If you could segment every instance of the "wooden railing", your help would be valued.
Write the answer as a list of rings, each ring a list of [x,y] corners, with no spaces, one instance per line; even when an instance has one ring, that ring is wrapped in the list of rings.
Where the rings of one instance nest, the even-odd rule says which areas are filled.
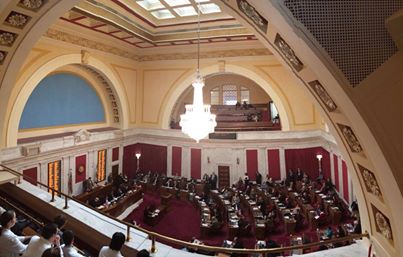
[[[356,239],[369,238],[368,232],[361,234],[350,234],[348,236],[310,243],[291,246],[273,248],[257,249],[248,249],[228,248],[204,245],[196,244],[173,238],[154,232],[118,219],[117,218],[102,212],[95,208],[87,204],[81,202],[77,202],[83,205],[90,209],[108,217],[109,218],[126,226],[127,230],[126,231],[127,235],[126,237],[127,241],[130,241],[130,232],[132,228],[138,230],[147,234],[152,241],[150,252],[155,254],[156,250],[156,239],[183,247],[218,253],[236,253],[257,254],[280,253],[294,250],[311,248],[336,243],[350,241]],[[25,175],[0,164],[3,169],[19,177],[18,182],[19,183],[22,176],[26,181],[31,181],[50,190],[52,195],[51,202],[55,201],[55,193],[65,198],[65,204],[64,209],[68,209],[68,200],[77,201],[77,200],[64,193],[49,187],[49,186],[33,179]]]

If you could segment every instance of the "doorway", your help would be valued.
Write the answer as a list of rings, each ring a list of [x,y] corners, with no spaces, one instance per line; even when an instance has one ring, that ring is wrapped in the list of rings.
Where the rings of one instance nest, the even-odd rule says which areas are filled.
[[[218,185],[219,189],[223,188],[224,187],[230,186],[230,167],[228,166],[218,166]]]

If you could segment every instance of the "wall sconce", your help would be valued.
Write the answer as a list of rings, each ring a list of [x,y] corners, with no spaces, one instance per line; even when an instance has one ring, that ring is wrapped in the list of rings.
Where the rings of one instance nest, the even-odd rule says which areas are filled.
[[[322,171],[321,164],[321,160],[323,156],[321,155],[323,154],[317,154],[316,157],[318,159],[319,169],[319,173],[320,175]]]
[[[238,156],[236,160],[237,165],[241,164],[240,163],[240,160]]]
[[[210,159],[211,158],[207,157],[207,163],[210,163]]]

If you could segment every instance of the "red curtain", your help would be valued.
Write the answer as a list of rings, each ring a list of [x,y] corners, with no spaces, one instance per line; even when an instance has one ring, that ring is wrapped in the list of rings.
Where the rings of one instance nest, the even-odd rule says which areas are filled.
[[[280,167],[279,150],[277,149],[271,149],[267,151],[268,164],[269,176],[275,180],[280,180],[281,178]]]
[[[258,151],[256,150],[246,150],[246,159],[247,173],[250,180],[256,180],[256,173],[258,170]]]
[[[199,149],[191,148],[191,178],[197,179],[201,179],[201,149]]]
[[[311,179],[316,179],[319,174],[319,163],[316,157],[317,154],[322,154],[321,167],[322,165],[322,172],[325,178],[330,177],[330,154],[326,150],[321,147],[312,147],[314,148],[296,149],[285,149],[285,158],[287,174],[290,169],[295,170],[299,168],[310,176]]]
[[[337,191],[340,192],[339,177],[338,157],[335,155],[333,155],[334,161],[334,173],[335,179],[334,183]]]
[[[141,171],[146,172],[150,171],[155,172],[162,174],[166,174],[167,166],[167,147],[163,146],[148,144],[139,143],[124,147],[123,164],[123,172],[130,178],[134,177],[134,175],[137,169],[137,160],[135,154],[138,153],[142,153],[139,161],[139,167]]]
[[[346,161],[342,161],[342,171],[343,189],[343,196],[346,201],[349,202],[349,194],[348,179],[348,175],[347,166],[345,162]]]
[[[75,183],[77,183],[81,182],[86,179],[86,155],[76,156],[75,167],[76,167],[75,176]]]
[[[25,180],[32,184],[36,186],[37,185],[36,180],[37,182],[37,167],[32,167],[34,168],[31,168],[23,170],[23,175],[27,176],[28,177],[23,179]]]
[[[112,154],[112,161],[116,161],[119,160],[119,147],[115,147],[114,149],[113,147]]]
[[[173,146],[172,149],[172,175],[177,176],[181,176],[181,172],[182,166],[181,168],[182,160],[182,148],[180,147]]]

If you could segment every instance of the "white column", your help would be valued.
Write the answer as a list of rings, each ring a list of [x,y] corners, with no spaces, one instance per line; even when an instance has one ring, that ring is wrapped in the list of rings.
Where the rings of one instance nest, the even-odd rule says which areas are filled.
[[[263,181],[266,176],[267,168],[267,158],[265,158],[266,156],[266,148],[258,148],[258,170],[261,175],[262,175]]]
[[[38,180],[42,183],[48,185],[48,163],[46,162],[41,162],[39,165],[39,169]],[[45,190],[47,189],[45,188],[41,188]]]
[[[106,179],[112,172],[112,168],[113,164],[112,162],[113,148],[109,147],[106,150],[106,164],[105,171]]]
[[[338,179],[339,183],[339,195],[342,196],[343,196],[343,179],[342,165],[342,161],[341,156],[338,156],[337,161],[338,159],[338,178],[335,179]],[[341,198],[344,199],[343,197]]]
[[[348,171],[348,177],[349,193],[349,204],[351,204],[353,200],[353,188],[351,176],[349,172],[351,171]]]
[[[167,148],[167,176],[170,177],[172,176],[172,145],[168,145]]]
[[[91,151],[89,152],[88,153],[88,169],[87,171],[86,178],[87,180],[90,176],[94,182],[95,180],[96,175],[97,157],[97,151]]]
[[[182,150],[182,176],[188,178],[190,178],[190,172],[191,160],[190,147],[183,147]]]
[[[334,162],[334,158],[333,156],[334,154],[331,150],[329,153],[330,158],[330,162],[331,176],[331,180],[334,185],[335,183],[335,177]]]
[[[281,180],[284,180],[286,177],[286,173],[285,156],[285,149],[282,147],[280,147],[279,150],[279,154],[280,168]]]
[[[119,148],[119,174],[123,174],[123,160],[124,150],[124,146],[122,145],[120,145]]]

